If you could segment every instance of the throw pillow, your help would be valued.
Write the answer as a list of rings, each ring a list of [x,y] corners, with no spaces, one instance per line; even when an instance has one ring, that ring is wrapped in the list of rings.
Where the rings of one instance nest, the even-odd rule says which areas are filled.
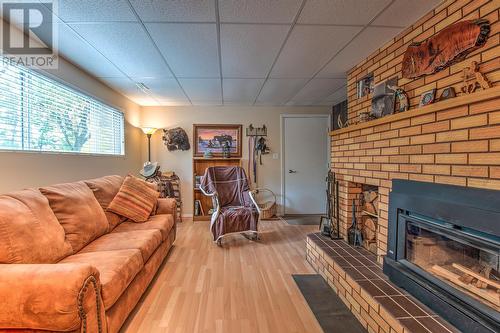
[[[107,210],[128,218],[135,222],[144,222],[148,219],[152,212],[158,198],[159,194],[156,190],[152,189],[150,185],[146,182],[131,175],[128,175],[125,179],[119,191],[107,208]]]

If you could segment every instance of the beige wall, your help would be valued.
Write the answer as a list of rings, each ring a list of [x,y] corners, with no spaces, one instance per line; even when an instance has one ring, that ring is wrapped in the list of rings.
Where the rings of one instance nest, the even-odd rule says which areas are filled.
[[[140,107],[123,96],[100,82],[67,61],[59,59],[59,69],[50,71],[50,75],[60,79],[89,94],[94,96],[111,105],[117,107],[125,113],[126,123],[125,133],[126,147],[126,153],[125,157],[99,156],[89,156],[70,154],[49,154],[21,152],[0,152],[0,193],[24,188],[41,186],[55,183],[72,181],[112,174],[125,174],[130,172],[137,173],[141,165],[141,146],[142,132],[133,126],[140,126]]]
[[[263,165],[258,167],[258,186],[269,188],[278,195],[278,202],[280,201],[281,189],[281,153],[280,114],[309,114],[330,113],[330,107],[241,107],[226,106],[221,107],[142,107],[142,126],[149,126],[159,128],[171,128],[179,126],[186,130],[192,147],[192,128],[194,123],[203,124],[215,123],[242,124],[244,129],[251,124],[260,128],[264,123],[268,128],[268,145],[271,149],[271,154],[263,155]],[[183,214],[192,214],[192,156],[193,150],[169,152],[162,140],[162,131],[157,131],[152,138],[152,161],[158,161],[164,171],[169,170],[175,171],[181,179],[182,183],[181,191],[184,204]],[[246,169],[248,161],[248,138],[243,134],[243,164]],[[144,137],[143,144],[143,160],[147,160],[147,142]],[[272,153],[278,153],[278,159],[273,159]]]

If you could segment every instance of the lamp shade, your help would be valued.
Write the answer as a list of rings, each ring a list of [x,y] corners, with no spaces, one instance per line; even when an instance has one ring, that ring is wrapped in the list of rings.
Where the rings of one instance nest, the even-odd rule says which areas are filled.
[[[150,135],[154,134],[157,130],[157,128],[149,127],[145,127],[141,128],[144,133],[144,134],[149,135]]]

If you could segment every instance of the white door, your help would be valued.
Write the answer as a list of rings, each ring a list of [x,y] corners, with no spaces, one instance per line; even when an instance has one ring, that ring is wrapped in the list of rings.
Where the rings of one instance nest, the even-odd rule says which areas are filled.
[[[329,153],[329,119],[328,115],[307,115],[301,116],[283,115],[283,150],[284,200],[284,213],[289,215],[300,214],[324,214],[326,210],[326,190],[325,179],[328,171]]]

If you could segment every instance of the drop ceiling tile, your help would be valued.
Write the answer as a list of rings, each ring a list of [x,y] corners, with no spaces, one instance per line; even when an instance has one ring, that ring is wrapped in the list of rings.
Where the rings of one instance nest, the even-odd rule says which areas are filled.
[[[322,66],[355,36],[361,29],[361,27],[331,26],[295,26],[293,31],[278,59],[271,74],[272,78],[301,78],[310,77],[316,73]]]
[[[304,86],[290,101],[291,104],[296,105],[312,105],[318,102],[323,100],[329,96],[344,85],[346,84],[346,79],[313,79]]]
[[[105,24],[98,23],[94,24],[70,24],[78,33],[103,54],[113,63],[130,77],[167,77],[171,75],[160,54],[159,54],[142,27],[137,23],[121,23]]]
[[[130,1],[140,17],[145,22],[215,22],[215,0],[130,0]]]
[[[304,85],[307,81],[307,79],[270,79],[266,81],[266,82],[257,100],[257,105],[281,105],[285,103],[297,93]]]
[[[100,0],[58,0],[58,15],[64,22],[100,22],[123,21],[137,21],[135,16],[131,10],[129,5],[126,0],[108,0],[104,1]]]
[[[179,77],[213,78],[220,77],[217,44],[217,34],[215,24],[195,24],[147,23],[147,28],[158,47],[167,60],[173,71]]]
[[[220,79],[191,79],[181,78],[179,80],[182,86],[193,103],[194,104],[198,104],[205,103],[222,104],[221,87],[220,83]]]
[[[334,105],[346,100],[347,100],[347,88],[348,87],[344,86],[337,90],[320,103],[322,105]]]
[[[124,77],[124,74],[120,72],[117,68],[95,49],[89,45],[68,27],[64,23],[57,26],[59,30],[58,45],[58,49],[59,55],[65,58],[92,75],[98,77]]]
[[[375,19],[372,25],[378,25],[402,27],[406,27],[414,23],[421,17],[434,8],[442,0],[421,0],[417,1],[413,0],[397,0],[379,16]]]
[[[242,78],[257,78],[266,77],[269,70],[286,36],[289,27],[281,25],[258,25],[236,24],[221,24],[221,42],[222,56],[223,76]]]
[[[335,75],[344,74],[354,66],[372,53],[395,36],[401,31],[401,28],[375,27],[368,27],[361,33],[345,48],[319,73],[318,77],[324,78],[331,77],[335,77]]]
[[[169,101],[173,103],[189,103],[189,101],[175,79],[165,78],[133,78],[133,81],[142,83],[148,87],[152,95],[156,100],[166,102],[164,101]]]
[[[221,22],[257,23],[292,23],[294,18],[300,7],[302,0],[275,0],[271,1],[267,0],[219,0],[219,6]]]
[[[372,19],[386,6],[392,1],[390,0],[308,0],[299,18],[298,23],[317,24],[335,24],[358,25],[366,25]]]
[[[265,79],[223,79],[224,99],[224,104],[236,104],[249,105],[253,104],[262,85]]]
[[[154,103],[155,101],[153,97],[140,90],[133,81],[127,78],[101,78],[99,79],[112,88],[119,92],[125,96],[138,104],[143,105],[147,105],[147,103]]]

